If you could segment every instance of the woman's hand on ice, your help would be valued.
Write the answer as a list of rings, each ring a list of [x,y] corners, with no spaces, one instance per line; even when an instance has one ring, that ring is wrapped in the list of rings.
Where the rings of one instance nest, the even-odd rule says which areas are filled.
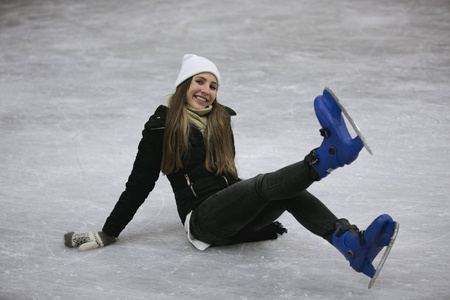
[[[116,242],[117,238],[109,235],[103,232],[97,232],[79,233],[69,232],[64,235],[64,240],[67,247],[73,248],[78,247],[82,251],[103,247]]]

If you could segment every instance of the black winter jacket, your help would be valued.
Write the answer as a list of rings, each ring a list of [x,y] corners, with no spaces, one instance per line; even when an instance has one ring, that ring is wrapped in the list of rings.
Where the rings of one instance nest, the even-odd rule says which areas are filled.
[[[117,237],[134,216],[137,211],[153,189],[159,177],[162,158],[162,144],[168,107],[160,105],[145,125],[132,171],[126,184],[126,189],[121,195],[116,205],[104,224],[103,231],[108,234]],[[239,181],[230,176],[217,177],[214,173],[208,172],[205,167],[206,153],[204,140],[200,131],[193,126],[190,131],[189,141],[191,146],[189,157],[184,163],[185,168],[175,173],[167,175],[175,195],[178,213],[183,224],[188,213],[194,209],[211,195]],[[227,108],[227,112],[231,116],[237,115],[232,109]]]

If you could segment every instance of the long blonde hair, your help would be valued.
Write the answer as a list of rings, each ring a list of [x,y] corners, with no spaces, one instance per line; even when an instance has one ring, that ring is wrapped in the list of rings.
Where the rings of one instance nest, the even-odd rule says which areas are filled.
[[[175,92],[169,99],[169,109],[167,115],[163,143],[163,153],[161,169],[164,174],[170,174],[178,171],[183,168],[183,161],[188,158],[190,149],[189,138],[190,127],[186,105],[187,101],[186,94],[190,86],[193,77],[191,77],[178,86]],[[208,115],[208,121],[204,135],[206,150],[206,159],[205,166],[208,171],[215,173],[216,176],[229,175],[235,178],[238,177],[234,159],[235,154],[234,150],[230,115],[224,106],[219,103],[216,98],[212,111]]]

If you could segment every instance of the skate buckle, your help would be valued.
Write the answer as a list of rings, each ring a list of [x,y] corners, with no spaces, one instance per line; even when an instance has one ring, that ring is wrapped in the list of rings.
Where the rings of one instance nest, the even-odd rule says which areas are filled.
[[[330,135],[330,134],[329,130],[325,128],[322,128],[318,131],[320,131],[321,136],[325,137],[329,137]]]
[[[318,148],[314,149],[305,157],[305,161],[311,166],[317,165],[319,162],[319,160],[317,156],[317,149]]]

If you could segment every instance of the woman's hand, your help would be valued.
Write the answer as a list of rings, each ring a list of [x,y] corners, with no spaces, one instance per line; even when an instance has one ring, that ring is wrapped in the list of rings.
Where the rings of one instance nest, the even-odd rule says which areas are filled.
[[[64,235],[65,246],[72,248],[79,247],[79,250],[83,251],[103,247],[111,244],[117,241],[117,238],[109,235],[103,232],[97,232],[79,233],[69,232]]]

